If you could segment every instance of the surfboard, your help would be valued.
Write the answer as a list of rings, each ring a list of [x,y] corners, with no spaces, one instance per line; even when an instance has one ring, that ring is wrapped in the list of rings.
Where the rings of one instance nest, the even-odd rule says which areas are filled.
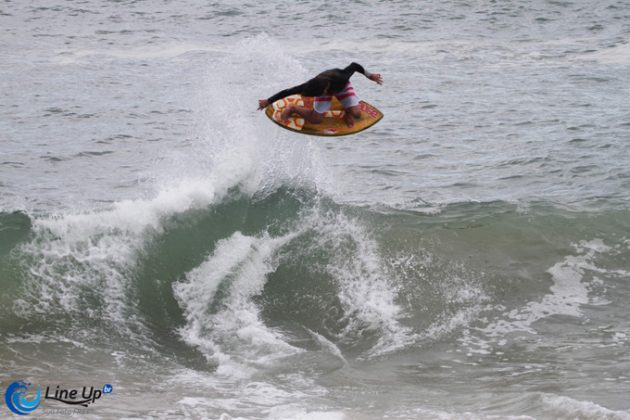
[[[280,118],[282,111],[290,104],[294,104],[301,107],[313,108],[314,97],[303,97],[300,95],[292,95],[285,98],[281,99],[266,107],[265,113],[269,119],[281,127],[285,129],[303,134],[319,136],[341,136],[355,134],[364,130],[372,126],[382,119],[383,115],[377,108],[364,101],[360,101],[359,105],[361,112],[360,118],[356,119],[352,127],[348,127],[344,119],[344,112],[342,104],[334,96],[332,99],[331,109],[324,113],[324,117],[322,122],[318,124],[311,123],[298,116],[293,116],[284,122]]]

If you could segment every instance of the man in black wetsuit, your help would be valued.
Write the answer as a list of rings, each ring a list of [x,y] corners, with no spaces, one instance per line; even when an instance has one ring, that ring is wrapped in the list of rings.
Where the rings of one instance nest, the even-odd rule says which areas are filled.
[[[259,100],[259,110],[263,109],[274,102],[290,95],[297,94],[308,97],[315,97],[314,104],[312,109],[289,104],[281,114],[281,119],[286,120],[293,114],[297,114],[309,122],[317,124],[323,120],[323,113],[330,109],[332,96],[336,96],[343,106],[345,111],[344,119],[349,127],[354,126],[354,119],[360,117],[359,100],[349,80],[355,71],[363,74],[369,79],[379,84],[383,83],[381,75],[377,73],[369,73],[358,63],[353,62],[344,69],[333,69],[322,72],[314,78],[298,86],[283,90],[268,98]]]

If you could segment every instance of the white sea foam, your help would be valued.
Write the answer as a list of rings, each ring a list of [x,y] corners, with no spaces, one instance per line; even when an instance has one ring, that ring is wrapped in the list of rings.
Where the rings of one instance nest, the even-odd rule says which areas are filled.
[[[454,410],[450,411],[422,407],[409,410],[398,410],[388,415],[388,418],[411,419],[449,420],[534,420],[534,417],[523,415],[504,415],[486,414],[478,412],[473,412],[469,411],[463,412],[459,412]]]
[[[399,349],[413,342],[417,338],[410,327],[403,326],[399,320],[404,314],[401,307],[396,301],[400,286],[385,269],[385,265],[379,254],[378,245],[361,226],[359,222],[340,213],[331,219],[327,217],[316,221],[315,225],[320,237],[320,246],[325,247],[331,246],[340,248],[335,259],[329,264],[328,269],[335,279],[339,288],[339,298],[344,309],[347,325],[341,335],[353,335],[364,329],[379,331],[380,336],[377,343],[370,351],[370,355],[375,356]]]
[[[307,330],[323,348],[328,350],[332,354],[340,359],[346,367],[348,364],[347,360],[344,357],[340,349],[332,342],[322,335],[308,329]]]
[[[617,411],[609,409],[590,401],[583,401],[564,396],[549,394],[544,394],[540,396],[544,415],[554,418],[589,419],[624,420],[630,419],[630,411]]]
[[[326,394],[326,390],[315,384],[313,380],[297,374],[288,375],[279,375],[267,382],[245,378],[228,377],[200,372],[195,370],[184,369],[177,372],[170,378],[165,386],[165,393],[181,388],[193,386],[197,391],[195,395],[181,398],[179,393],[174,393],[176,398],[174,416],[183,414],[207,418],[215,418],[219,416],[226,419],[239,418],[243,417],[248,418],[277,418],[295,413],[306,414],[304,406],[311,397],[316,398]]]
[[[218,183],[210,179],[189,179],[181,181],[178,185],[162,190],[152,199],[125,200],[114,204],[111,209],[86,213],[67,214],[44,218],[36,218],[32,224],[36,239],[23,246],[22,250],[38,260],[30,268],[31,280],[26,290],[34,294],[27,304],[24,300],[17,300],[16,307],[31,311],[46,312],[54,309],[50,305],[60,305],[64,311],[94,311],[103,309],[101,317],[121,321],[130,316],[126,293],[130,280],[130,273],[137,256],[150,235],[160,230],[164,217],[196,208],[204,207],[222,198],[233,179],[228,179]],[[86,292],[103,300],[105,308],[97,308],[85,304]]]
[[[289,407],[277,407],[271,411],[268,419],[273,420],[349,420],[350,418],[340,411],[319,411],[315,410],[311,411],[304,409]]]
[[[552,281],[549,292],[539,300],[529,302],[520,308],[514,309],[504,314],[502,319],[497,319],[486,326],[465,332],[460,341],[468,348],[470,353],[487,354],[493,346],[486,338],[490,337],[504,344],[503,339],[511,333],[517,333],[538,334],[533,324],[546,317],[561,315],[582,318],[582,305],[589,304],[604,305],[608,302],[592,295],[591,291],[601,286],[602,279],[595,276],[586,277],[586,273],[600,273],[616,275],[620,273],[602,269],[596,265],[596,259],[600,255],[608,252],[612,249],[599,239],[594,239],[589,241],[581,241],[574,245],[576,254],[567,256],[547,270],[551,277]],[[474,331],[483,333],[483,338],[473,334]]]
[[[266,281],[266,275],[274,269],[275,252],[293,238],[295,234],[286,235],[278,238],[246,236],[236,231],[229,238],[219,241],[213,254],[199,267],[187,274],[186,280],[174,284],[174,293],[184,312],[187,322],[185,326],[180,329],[180,333],[185,342],[198,348],[210,359],[218,363],[218,373],[225,376],[246,377],[255,372],[255,367],[268,365],[277,359],[300,352],[300,350],[288,344],[280,331],[267,327],[259,317],[259,307],[251,300],[254,296],[261,293]],[[217,293],[221,286],[221,296]]]

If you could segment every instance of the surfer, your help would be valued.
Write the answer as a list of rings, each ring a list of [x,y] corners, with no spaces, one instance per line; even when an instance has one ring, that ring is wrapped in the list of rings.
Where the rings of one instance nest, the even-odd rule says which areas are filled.
[[[348,127],[353,127],[355,118],[360,118],[359,100],[349,80],[355,72],[359,72],[380,85],[384,82],[380,74],[367,72],[360,64],[354,62],[342,70],[337,68],[325,71],[304,83],[281,91],[266,99],[259,99],[259,110],[263,109],[274,102],[290,95],[299,94],[308,97],[315,97],[313,108],[299,107],[290,103],[281,114],[281,120],[287,120],[292,114],[296,114],[308,121],[315,124],[321,123],[323,119],[323,114],[331,108],[332,95],[338,98],[345,110],[344,119]]]

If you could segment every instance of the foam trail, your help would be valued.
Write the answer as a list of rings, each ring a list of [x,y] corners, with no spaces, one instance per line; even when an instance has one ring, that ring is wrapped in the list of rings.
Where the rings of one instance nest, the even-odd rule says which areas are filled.
[[[514,309],[504,315],[506,319],[499,319],[482,328],[475,328],[488,337],[501,339],[500,343],[505,343],[504,337],[511,333],[524,333],[536,335],[537,333],[533,325],[537,321],[547,317],[559,315],[575,317],[582,317],[581,306],[587,304],[597,304],[601,305],[607,303],[591,296],[594,283],[601,280],[594,279],[590,281],[585,279],[587,273],[605,273],[611,275],[618,275],[626,272],[622,272],[603,270],[595,264],[595,260],[599,254],[607,253],[612,249],[597,238],[590,241],[582,241],[574,245],[577,255],[568,255],[561,261],[555,264],[547,270],[553,282],[548,293],[539,301],[529,302],[521,308]],[[487,354],[491,347],[490,343],[481,338],[472,336],[470,331],[466,331],[461,341],[469,348],[469,353]]]
[[[562,315],[578,317],[582,315],[580,306],[590,302],[588,285],[583,281],[586,271],[599,271],[594,264],[594,260],[597,254],[610,250],[602,241],[596,239],[588,242],[584,241],[575,246],[578,254],[566,256],[563,261],[557,263],[547,270],[553,281],[549,294],[545,295],[540,302],[530,302],[524,308],[510,312],[508,315],[511,320],[511,329],[536,334],[531,325],[538,320],[553,315]]]
[[[344,366],[349,366],[347,361],[338,347],[332,342],[325,337],[307,328],[306,327],[307,332],[319,343],[322,348],[327,349],[330,353],[338,358],[343,362]]]
[[[626,411],[617,411],[611,410],[589,401],[582,401],[564,396],[549,394],[544,394],[540,396],[544,412],[548,416],[555,418],[576,418],[609,419],[630,420],[630,412]]]
[[[400,287],[384,268],[384,263],[379,254],[377,242],[372,240],[356,220],[352,220],[342,214],[338,214],[333,220],[322,219],[315,222],[315,228],[321,235],[320,246],[324,247],[335,246],[335,261],[328,265],[328,270],[336,280],[339,288],[339,298],[344,309],[347,325],[342,332],[341,336],[350,336],[364,329],[379,331],[380,335],[377,343],[370,351],[370,355],[374,356],[397,350],[415,341],[417,337],[410,328],[401,324],[399,320],[404,315],[401,307],[395,302]]]
[[[185,280],[174,284],[173,288],[175,296],[183,310],[186,318],[186,325],[180,329],[180,334],[185,342],[200,349],[206,357],[219,363],[218,373],[222,375],[241,377],[253,374],[255,366],[268,365],[276,359],[300,352],[300,350],[288,344],[281,333],[265,326],[259,316],[259,309],[251,298],[260,293],[266,281],[266,275],[274,269],[274,253],[297,234],[290,234],[273,239],[267,235],[260,237],[245,236],[238,231],[228,238],[218,242],[215,252],[199,267],[188,273]]]
[[[241,418],[260,418],[263,414],[267,418],[274,418],[296,412],[306,412],[301,408],[304,401],[310,398],[325,395],[326,390],[316,384],[314,380],[297,375],[293,375],[288,383],[280,383],[260,382],[247,377],[240,380],[231,376],[214,375],[210,376],[194,370],[186,369],[178,372],[168,379],[168,386],[175,387],[193,384],[195,388],[204,395],[209,395],[213,397],[185,397],[177,401],[176,407],[180,409],[172,412],[173,416],[181,415],[182,410],[188,417],[199,418],[233,418],[227,413],[234,413],[234,404],[238,404],[245,409],[240,411]],[[300,417],[289,416],[293,419]]]

